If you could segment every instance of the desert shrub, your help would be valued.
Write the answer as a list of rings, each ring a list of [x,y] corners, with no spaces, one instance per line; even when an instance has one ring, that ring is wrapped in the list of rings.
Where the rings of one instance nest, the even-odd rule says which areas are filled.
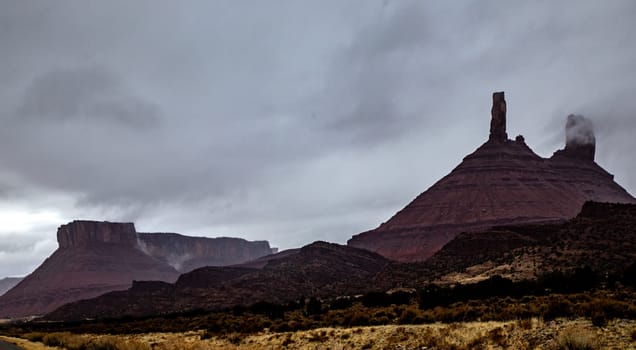
[[[237,305],[232,308],[232,314],[235,316],[242,316],[247,310],[247,308],[245,306],[241,305]]]
[[[226,336],[226,338],[231,344],[238,345],[242,342],[244,336],[242,334],[238,333],[231,333]]]
[[[281,305],[264,301],[261,301],[251,305],[248,309],[251,312],[255,314],[260,314],[265,315],[271,319],[282,319],[284,316],[285,308]]]
[[[485,337],[477,337],[473,339],[466,345],[466,349],[477,350],[483,350],[488,349],[488,346],[487,341]]]
[[[559,317],[569,316],[571,312],[572,308],[572,304],[567,300],[559,298],[560,299],[551,299],[544,310],[542,316],[544,320],[549,321],[553,320]]]
[[[349,308],[353,305],[353,301],[351,298],[347,297],[342,297],[334,300],[330,302],[329,307],[330,310],[340,310]]]
[[[391,299],[386,293],[382,292],[370,292],[365,294],[362,298],[362,304],[367,307],[374,307],[387,306],[391,305]]]
[[[311,342],[315,342],[324,343],[329,340],[329,336],[328,336],[326,331],[322,330],[323,331],[316,332],[312,332],[309,336],[308,340]]]
[[[502,327],[498,327],[494,329],[493,329],[488,332],[488,336],[491,341],[495,344],[499,345],[500,346],[505,346],[507,338],[504,331]]]
[[[42,342],[44,335],[43,333],[37,332],[32,332],[24,334],[21,337],[24,339],[26,339],[32,342]]]
[[[415,321],[417,317],[417,313],[413,310],[408,308],[403,310],[402,311],[398,319],[398,324],[415,324]]]
[[[568,330],[557,337],[555,341],[554,350],[595,350],[600,348],[599,344],[595,339],[594,335],[590,334],[583,330]]]
[[[598,285],[600,281],[599,275],[588,266],[581,267],[583,268],[578,268],[571,273],[567,274],[560,271],[553,271],[539,276],[536,286],[537,291],[547,290],[558,293],[574,293],[588,290]]]
[[[532,319],[530,318],[523,318],[516,321],[518,327],[524,330],[528,330],[532,329]]]
[[[270,328],[271,332],[288,332],[292,331],[292,328],[295,328],[289,323],[291,322],[286,322],[281,320],[277,320],[279,321],[274,322]]]
[[[434,308],[438,306],[446,306],[450,304],[454,298],[453,297],[451,288],[440,287],[436,285],[429,285],[419,291],[419,308],[425,310]]]
[[[591,317],[591,321],[594,326],[601,327],[605,327],[608,323],[608,319],[606,315],[601,311],[596,311],[592,313]]]
[[[526,283],[515,284],[511,280],[495,275],[486,280],[477,283],[464,285],[460,284],[450,287],[442,287],[434,285],[429,285],[419,291],[419,305],[420,309],[430,309],[439,306],[448,306],[456,302],[474,300],[480,300],[494,297],[517,296],[523,295],[528,288]]]
[[[291,334],[288,334],[284,341],[280,344],[286,348],[290,345],[294,343],[294,341]]]
[[[63,348],[69,350],[151,350],[150,346],[146,343],[134,340],[126,340],[111,336],[105,336],[94,338],[72,334],[68,332],[62,332],[60,333],[50,333],[43,336],[42,341],[47,346]]]
[[[609,320],[621,317],[630,317],[629,305],[624,302],[603,298],[604,299],[596,300],[588,304],[589,309],[588,312],[592,322],[595,326],[602,327],[606,326]]]
[[[305,310],[307,315],[318,315],[323,313],[322,304],[322,302],[316,298],[312,296],[306,305],[306,309]]]
[[[369,324],[372,325],[385,325],[390,324],[392,323],[390,319],[386,316],[375,317],[375,316],[369,319]]]
[[[622,280],[621,278],[622,283],[628,286],[631,286],[636,287],[636,262],[634,262],[626,268],[623,273]]]
[[[359,311],[355,311],[351,314],[347,314],[349,315],[345,316],[344,322],[347,326],[351,327],[352,326],[366,326],[370,324],[369,319],[369,317],[364,313]]]
[[[71,338],[76,337],[69,332],[63,332],[59,333],[51,333],[47,334],[42,337],[42,344],[53,347],[58,347],[65,346],[69,343]]]
[[[390,305],[409,305],[415,296],[415,294],[410,292],[404,291],[396,291],[391,293],[387,293],[388,300]]]
[[[305,308],[305,299],[306,298],[302,297],[296,300],[292,301],[291,301],[285,304],[285,310],[288,311],[301,310]]]

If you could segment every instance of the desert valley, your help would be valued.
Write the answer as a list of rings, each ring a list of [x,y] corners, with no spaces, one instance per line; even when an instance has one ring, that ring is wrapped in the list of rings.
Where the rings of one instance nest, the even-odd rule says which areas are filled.
[[[636,0],[557,0],[552,1],[444,0],[245,1],[59,0],[55,1],[0,1],[0,350],[214,350],[218,349],[379,350],[636,350],[636,83]]]
[[[489,139],[447,175],[374,230],[353,236],[346,245],[318,241],[299,248],[277,252],[265,241],[252,242],[235,238],[195,238],[172,233],[139,233],[132,223],[76,221],[60,226],[57,233],[58,249],[29,275],[0,296],[1,333],[26,348],[60,347],[69,349],[232,348],[366,348],[373,349],[424,348],[448,349],[471,348],[569,348],[568,342],[596,348],[628,348],[636,344],[636,200],[594,161],[596,143],[592,127],[582,116],[567,117],[565,147],[547,159],[537,156],[526,144],[522,135],[510,141],[506,132],[506,103],[503,92],[493,93]]]

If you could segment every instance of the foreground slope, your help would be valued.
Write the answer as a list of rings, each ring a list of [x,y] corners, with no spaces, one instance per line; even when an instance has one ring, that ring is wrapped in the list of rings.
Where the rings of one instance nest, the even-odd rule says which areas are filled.
[[[636,205],[626,204],[586,202],[577,217],[560,224],[504,226],[481,232],[464,233],[457,236],[425,263],[431,273],[431,279],[449,283],[477,281],[498,275],[514,280],[531,279],[552,271],[566,272],[586,267],[607,278],[620,277],[628,267],[636,262]]]
[[[479,231],[496,225],[559,221],[574,217],[586,201],[636,203],[635,199],[613,180],[613,176],[594,162],[595,140],[591,129],[587,129],[588,137],[583,138],[570,130],[580,129],[581,117],[570,116],[566,125],[566,147],[548,159],[540,158],[526,144],[522,136],[509,140],[505,129],[506,107],[503,92],[493,94],[493,102],[490,139],[467,157],[447,175],[417,197],[413,201],[376,229],[355,235],[348,241],[348,245],[377,252],[386,257],[401,261],[423,261],[430,257],[459,233],[466,231]]]

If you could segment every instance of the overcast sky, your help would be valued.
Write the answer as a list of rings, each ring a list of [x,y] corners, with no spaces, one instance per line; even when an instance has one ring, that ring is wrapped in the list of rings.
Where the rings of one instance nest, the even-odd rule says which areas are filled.
[[[322,240],[343,243],[352,235],[376,227],[454,167],[488,137],[492,91],[506,91],[509,137],[524,134],[527,143],[544,158],[563,146],[565,118],[570,113],[582,114],[595,122],[598,162],[632,193],[636,192],[634,153],[636,146],[636,1],[326,1],[13,1],[0,3],[0,276],[28,274],[56,249],[56,227],[74,219],[134,221],[139,232],[166,231],[201,236],[231,236],[265,240],[284,249]]]

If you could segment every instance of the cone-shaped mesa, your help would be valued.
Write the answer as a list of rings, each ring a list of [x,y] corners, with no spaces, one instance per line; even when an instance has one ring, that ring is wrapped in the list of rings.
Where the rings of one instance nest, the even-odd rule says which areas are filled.
[[[489,140],[491,141],[504,142],[507,140],[506,125],[506,104],[504,94],[504,92],[493,92],[493,103],[491,111],[491,120]]]

